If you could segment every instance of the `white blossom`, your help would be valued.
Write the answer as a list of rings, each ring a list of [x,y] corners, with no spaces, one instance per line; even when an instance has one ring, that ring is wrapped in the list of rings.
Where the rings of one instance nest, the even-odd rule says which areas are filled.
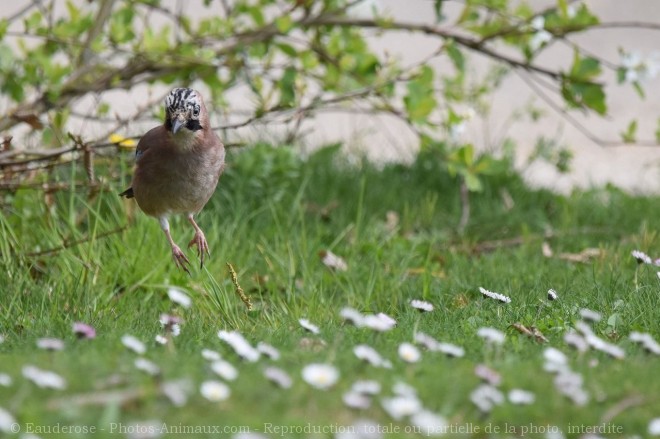
[[[10,375],[4,373],[0,373],[0,386],[4,387],[8,387],[11,386],[13,381]]]
[[[631,341],[641,344],[644,349],[651,353],[656,355],[660,355],[660,345],[650,334],[646,333],[642,333],[634,331],[630,333],[629,337]]]
[[[427,410],[422,410],[411,415],[410,420],[410,424],[416,427],[422,436],[439,436],[443,435],[447,432],[450,425],[447,420],[443,417]]]
[[[280,352],[276,348],[269,344],[263,342],[259,342],[256,347],[257,351],[264,355],[272,360],[276,361],[280,359]]]
[[[124,335],[121,339],[122,344],[127,348],[140,355],[143,355],[146,351],[146,347],[143,342],[131,335]]]
[[[62,390],[66,388],[67,384],[64,378],[54,372],[43,370],[31,365],[27,365],[22,368],[22,375],[27,379],[31,381],[39,387],[42,388],[48,388]]]
[[[17,421],[11,413],[4,408],[0,407],[0,432],[8,433],[13,433],[17,432],[14,429],[16,425]]]
[[[225,400],[230,396],[231,392],[229,387],[225,384],[219,381],[209,380],[202,383],[200,387],[200,392],[203,397],[212,402],[216,402],[220,401]]]
[[[430,303],[425,301],[419,300],[410,300],[410,305],[414,308],[424,312],[430,312],[434,310],[434,306]]]
[[[477,335],[485,340],[490,343],[497,344],[503,344],[505,340],[505,334],[497,329],[489,327],[483,327],[478,329]]]
[[[547,296],[548,300],[553,301],[557,299],[558,297],[557,292],[553,289],[549,289],[547,293]]]
[[[535,399],[535,394],[531,392],[520,389],[513,389],[509,391],[508,396],[509,401],[513,404],[520,405],[528,405],[534,403]]]
[[[364,394],[352,391],[349,391],[343,394],[342,399],[345,405],[350,408],[359,409],[368,409],[371,404],[371,398]]]
[[[470,393],[470,400],[483,412],[490,412],[494,406],[501,405],[504,401],[504,396],[497,388],[483,383]]]
[[[505,303],[510,303],[511,299],[508,297],[499,293],[493,292],[486,289],[482,287],[478,287],[481,294],[485,296],[499,301]]]
[[[360,345],[356,345],[353,350],[355,356],[359,359],[367,362],[373,366],[378,367],[391,368],[391,363],[387,360],[382,357],[375,349],[367,345],[362,344]]]
[[[396,326],[396,322],[394,319],[383,313],[380,313],[375,315],[371,314],[365,315],[363,319],[363,326],[376,331],[383,332],[388,331],[392,329]]]
[[[602,317],[600,313],[585,308],[580,310],[580,315],[582,319],[589,321],[596,322],[600,321]]]
[[[351,387],[351,391],[362,394],[369,395],[375,395],[381,392],[381,386],[379,382],[372,380],[358,380],[353,383]]]
[[[392,418],[396,420],[400,420],[416,413],[422,409],[422,404],[416,396],[406,395],[408,396],[396,396],[382,399],[381,404],[383,408],[388,414]]]
[[[227,381],[234,381],[238,376],[238,371],[233,365],[226,361],[222,360],[217,360],[211,363],[211,370],[216,374],[222,378]]]
[[[134,360],[134,365],[137,369],[142,371],[152,376],[156,376],[160,374],[160,368],[156,364],[149,360],[142,357],[140,357]]]
[[[413,344],[409,343],[401,343],[398,348],[398,353],[400,358],[406,362],[411,363],[415,363],[419,361],[421,357],[421,353]]]
[[[343,320],[352,324],[358,327],[362,327],[364,324],[364,316],[358,311],[354,309],[349,307],[344,307],[340,312],[340,316]]]
[[[649,56],[645,58],[638,52],[623,52],[621,55],[621,66],[625,72],[624,81],[628,83],[635,83],[644,82],[655,79],[660,71],[660,52],[652,52]],[[650,263],[645,260],[641,261],[634,253],[633,256],[641,263]],[[635,251],[638,253],[645,256],[643,252]]]
[[[230,345],[236,354],[240,357],[249,362],[255,362],[260,358],[260,354],[238,331],[228,331],[220,330],[218,333],[218,337],[223,341]]]
[[[552,34],[545,29],[545,19],[542,15],[538,15],[530,22],[531,28],[535,31],[529,42],[529,47],[532,52],[536,52],[540,48],[547,43],[552,40]]]
[[[300,318],[302,319],[299,319],[299,324],[306,330],[314,334],[318,334],[321,332],[320,331],[319,327],[311,323],[309,320]]]
[[[314,363],[304,367],[302,371],[302,376],[303,380],[312,386],[324,390],[333,386],[339,378],[339,372],[333,365]]]
[[[282,369],[275,367],[268,367],[264,369],[264,376],[270,381],[282,388],[287,389],[291,387],[293,383],[291,378],[287,372]]]
[[[206,349],[202,349],[201,354],[204,359],[210,361],[216,361],[221,359],[221,356],[217,351],[204,348]]]
[[[56,338],[41,338],[37,340],[37,347],[41,349],[55,351],[59,351],[64,349],[64,341],[60,339]]]
[[[656,418],[655,418],[650,421],[648,427],[648,431],[649,435],[654,436],[660,436],[660,417]]]
[[[190,297],[186,293],[181,290],[177,288],[169,288],[167,293],[170,300],[175,303],[187,309],[192,305],[192,301]]]

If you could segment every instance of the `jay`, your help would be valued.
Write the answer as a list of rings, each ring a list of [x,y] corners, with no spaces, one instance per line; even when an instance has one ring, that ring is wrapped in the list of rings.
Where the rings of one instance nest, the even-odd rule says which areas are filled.
[[[184,214],[196,232],[188,247],[196,246],[201,268],[203,266],[205,254],[209,254],[209,247],[204,234],[193,218],[195,214],[201,211],[214,192],[224,167],[225,157],[224,145],[210,127],[208,114],[201,95],[195,90],[188,88],[174,88],[165,99],[166,115],[164,124],[151,129],[140,140],[136,149],[136,164],[131,187],[119,195],[129,198],[134,198],[143,212],[158,219],[169,243],[175,264],[188,273],[189,260],[172,238],[167,217],[172,214]]]

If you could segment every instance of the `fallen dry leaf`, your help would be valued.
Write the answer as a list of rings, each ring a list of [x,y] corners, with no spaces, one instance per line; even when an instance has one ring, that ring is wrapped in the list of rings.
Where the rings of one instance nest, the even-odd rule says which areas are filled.
[[[548,342],[548,339],[542,334],[540,330],[534,326],[530,326],[529,328],[525,326],[520,323],[516,323],[509,325],[520,333],[525,335],[531,338],[534,338],[536,342],[543,343]]]
[[[548,257],[555,257],[558,259],[565,260],[569,262],[580,263],[586,263],[590,261],[595,258],[600,257],[602,253],[601,249],[597,248],[587,248],[578,253],[572,253],[566,252],[555,255],[553,251],[548,242],[543,242],[542,247],[542,252],[543,256]]]

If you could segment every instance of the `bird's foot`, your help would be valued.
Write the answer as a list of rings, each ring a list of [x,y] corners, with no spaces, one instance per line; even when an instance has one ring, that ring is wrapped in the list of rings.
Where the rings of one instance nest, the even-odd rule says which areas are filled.
[[[176,266],[182,269],[190,275],[190,270],[189,272],[188,266],[190,263],[188,259],[183,252],[177,245],[172,245],[172,255]]]
[[[200,268],[204,267],[203,266],[205,255],[210,255],[209,247],[206,239],[204,234],[201,230],[197,230],[193,238],[188,245],[189,248],[193,246],[193,245],[197,247],[197,252],[200,259]]]

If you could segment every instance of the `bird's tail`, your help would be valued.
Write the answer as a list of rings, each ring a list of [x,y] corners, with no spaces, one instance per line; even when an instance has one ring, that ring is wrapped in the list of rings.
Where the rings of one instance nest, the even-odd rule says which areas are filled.
[[[134,192],[132,187],[129,188],[118,195],[121,196],[128,198],[128,199],[133,198],[134,198]]]

